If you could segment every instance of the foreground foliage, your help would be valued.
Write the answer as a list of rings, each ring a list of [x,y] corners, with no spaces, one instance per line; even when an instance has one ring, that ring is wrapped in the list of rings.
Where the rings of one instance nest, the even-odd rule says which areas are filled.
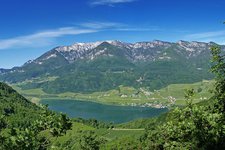
[[[66,133],[66,131],[70,129],[72,124],[68,118],[63,114],[59,115],[50,111],[45,107],[41,108],[31,103],[21,96],[14,90],[5,84],[0,83],[0,103],[1,101],[0,110],[0,149],[15,150],[42,150],[47,149],[50,145],[50,140],[41,133],[45,131],[49,131],[51,135],[56,137]]]
[[[213,65],[211,70],[216,76],[216,81],[214,95],[211,99],[211,105],[201,106],[203,105],[193,105],[191,101],[194,94],[193,90],[188,90],[186,96],[187,102],[187,106],[184,108],[177,108],[173,110],[172,115],[169,116],[169,121],[161,126],[157,127],[153,130],[149,130],[145,137],[144,142],[143,142],[148,149],[211,149],[225,149],[225,115],[224,111],[225,101],[225,67],[224,56],[221,55],[220,47],[214,47],[211,49],[212,53],[212,61]]]

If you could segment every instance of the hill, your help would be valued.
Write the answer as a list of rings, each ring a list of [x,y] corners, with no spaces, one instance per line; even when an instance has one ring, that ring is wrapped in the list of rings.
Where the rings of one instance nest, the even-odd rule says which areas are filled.
[[[27,150],[32,149],[37,150],[41,149],[44,150],[49,146],[50,142],[48,138],[42,133],[47,132],[53,137],[57,136],[61,136],[62,134],[66,133],[67,130],[71,128],[71,124],[69,119],[65,115],[61,114],[57,114],[49,110],[44,107],[40,107],[32,103],[19,94],[13,89],[6,84],[0,82],[0,144],[0,149],[6,150],[4,149],[13,150],[15,149],[20,150]]]
[[[29,101],[19,94],[13,89],[7,85],[3,83],[0,82],[0,116],[2,115],[6,115],[8,120],[9,126],[14,127],[16,127],[29,126],[31,122],[38,118],[40,112],[40,108],[34,104]]]

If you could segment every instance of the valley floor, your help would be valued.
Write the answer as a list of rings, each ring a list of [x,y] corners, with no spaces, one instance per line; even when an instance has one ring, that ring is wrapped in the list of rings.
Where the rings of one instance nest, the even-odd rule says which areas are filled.
[[[185,100],[184,96],[185,94],[185,90],[193,88],[196,93],[192,102],[196,103],[207,99],[213,95],[209,92],[213,90],[214,81],[202,80],[204,81],[191,84],[172,84],[166,87],[159,90],[150,91],[145,88],[136,89],[132,87],[127,87],[121,86],[117,89],[112,90],[104,92],[96,92],[88,94],[67,92],[58,94],[50,94],[46,93],[41,89],[34,89],[24,90],[20,88],[20,84],[15,84],[11,86],[21,94],[30,100],[35,103],[39,103],[43,99],[48,99],[55,100],[53,99],[70,100],[80,100],[96,102],[106,104],[112,105],[133,106],[149,107],[160,108],[165,108],[165,107],[169,108],[175,106],[181,106],[185,105]]]

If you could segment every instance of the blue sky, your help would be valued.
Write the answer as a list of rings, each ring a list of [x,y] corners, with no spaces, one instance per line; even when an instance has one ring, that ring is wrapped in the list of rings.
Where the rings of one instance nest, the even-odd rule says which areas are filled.
[[[198,41],[202,41],[206,42],[213,41],[221,44],[225,44],[225,27],[222,23],[225,19],[225,1],[221,0],[34,0],[0,0],[0,68],[10,68],[14,66],[19,66],[31,59],[35,59],[45,52],[57,46],[64,45],[70,45],[76,42],[86,42],[104,40],[119,40],[127,42],[147,41],[151,41],[156,39],[161,40],[175,42],[179,40]]]

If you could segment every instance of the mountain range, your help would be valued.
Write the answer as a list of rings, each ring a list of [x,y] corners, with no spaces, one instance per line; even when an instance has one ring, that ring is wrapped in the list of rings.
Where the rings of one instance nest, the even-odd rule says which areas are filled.
[[[114,40],[116,41],[101,41],[89,43],[76,43],[70,46],[62,46],[54,48],[36,59],[28,61],[24,65],[10,69],[0,69],[0,80],[4,82],[13,83],[23,83],[20,88],[25,89],[41,88],[47,93],[76,92],[87,93],[99,91],[105,91],[119,87],[120,85],[133,87],[137,88],[141,87],[145,87],[151,90],[157,90],[170,84],[179,83],[191,83],[200,81],[204,79],[212,79],[213,77],[209,71],[210,66],[209,62],[210,58],[210,47],[217,44],[213,42],[206,43],[193,41],[194,42],[183,41],[179,41],[175,43],[156,40],[151,42],[146,42],[128,43]],[[224,52],[225,46],[221,46]]]

